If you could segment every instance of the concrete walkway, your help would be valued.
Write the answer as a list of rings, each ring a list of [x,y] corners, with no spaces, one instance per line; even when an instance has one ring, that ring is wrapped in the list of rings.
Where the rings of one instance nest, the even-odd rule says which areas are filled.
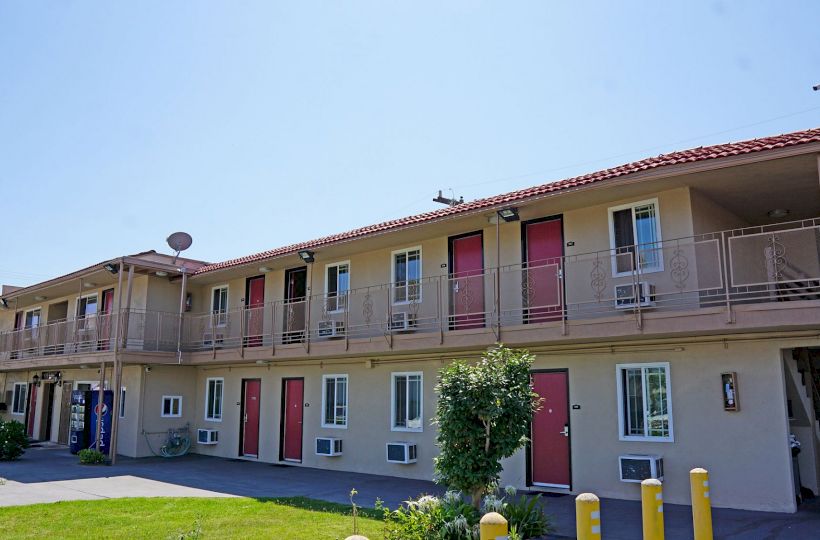
[[[223,497],[238,496],[258,498],[300,496],[348,504],[348,493],[352,487],[358,490],[357,503],[371,507],[378,496],[392,509],[407,499],[424,493],[439,494],[443,491],[431,482],[278,465],[240,460],[231,460],[195,455],[172,459],[154,458],[135,459],[119,458],[116,467],[84,466],[63,447],[51,448],[30,448],[18,462],[0,462],[0,477],[7,480],[0,488],[0,506],[67,500],[154,496],[183,497]],[[721,509],[713,509],[715,539],[737,540],[820,539],[820,503],[817,499],[794,514],[768,513]],[[601,502],[603,539],[628,540],[640,539],[641,519],[639,502],[605,499]],[[544,496],[545,511],[552,516],[557,538],[574,538],[574,496]],[[688,506],[664,504],[664,515],[667,540],[692,539],[691,510]]]

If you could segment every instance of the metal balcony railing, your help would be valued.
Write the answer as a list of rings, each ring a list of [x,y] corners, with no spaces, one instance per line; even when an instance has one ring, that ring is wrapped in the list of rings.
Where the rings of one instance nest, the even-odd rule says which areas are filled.
[[[293,300],[275,301],[259,306],[201,314],[184,314],[181,325],[177,314],[133,310],[117,315],[65,321],[0,334],[0,359],[109,350],[118,334],[124,350],[176,351],[179,336],[184,352],[269,347],[275,356],[278,347],[335,341],[347,347],[351,339],[384,338],[389,346],[400,335],[461,332],[492,329],[499,338],[504,328],[542,325],[545,339],[566,333],[568,325],[580,321],[628,315],[640,326],[646,313],[721,307],[730,316],[734,305],[820,299],[820,218],[781,224],[723,231],[659,242],[508,265],[460,275],[444,275],[396,284],[381,284],[355,289],[330,297],[321,293]]]
[[[738,304],[820,299],[820,218],[781,224],[717,232],[677,239],[504,266],[462,275],[444,275],[407,283],[374,285],[348,291],[340,296],[315,295],[291,301],[274,301],[261,306],[184,317],[183,347],[189,351],[260,347],[275,347],[323,341],[386,337],[389,341],[394,335],[492,328],[498,333],[502,328],[542,323],[565,330],[570,321],[625,315],[634,316],[639,326],[645,313],[721,306],[728,311]]]
[[[83,354],[114,351],[118,344],[114,342],[120,338],[119,348],[126,350],[149,351],[176,351],[178,346],[179,314],[140,310],[124,310],[118,313],[101,314],[73,319],[54,321],[38,326],[0,333],[0,361],[56,355]]]

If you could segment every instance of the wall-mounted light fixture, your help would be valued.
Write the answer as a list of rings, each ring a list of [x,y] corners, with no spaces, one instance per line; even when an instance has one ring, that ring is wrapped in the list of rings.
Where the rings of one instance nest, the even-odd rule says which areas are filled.
[[[162,271],[157,271],[156,270],[155,275],[159,277],[164,277],[168,276],[168,272]]]
[[[90,282],[84,282],[83,285],[83,287],[88,289],[96,287],[96,283]]]
[[[510,222],[517,221],[520,219],[518,212],[518,208],[511,207],[513,208],[507,208],[497,211],[498,216],[506,222]]]
[[[786,217],[791,212],[787,209],[780,208],[776,208],[767,212],[768,218],[779,219]]]
[[[8,309],[8,303],[7,299],[3,298],[0,298],[0,307],[2,307],[4,309]]]
[[[103,268],[112,274],[117,274],[119,271],[119,264],[113,263],[107,263],[103,265]]]
[[[298,252],[299,257],[306,263],[313,263],[315,259],[314,255],[316,254],[313,251],[309,250],[302,250]]]
[[[38,387],[40,384],[40,379],[39,375],[35,374],[32,379],[32,382],[35,387]]]
[[[272,268],[271,268],[267,266],[262,266],[258,269],[260,273],[268,273],[272,271]]]
[[[37,295],[35,297],[34,295],[34,300],[40,302],[38,301],[43,301],[47,299],[47,296]]]

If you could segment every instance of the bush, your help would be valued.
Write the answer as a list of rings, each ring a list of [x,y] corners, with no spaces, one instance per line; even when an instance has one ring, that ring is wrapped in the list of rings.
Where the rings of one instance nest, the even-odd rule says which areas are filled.
[[[507,519],[511,529],[514,527],[519,535],[523,538],[530,538],[544,536],[552,530],[548,517],[544,513],[539,503],[541,495],[539,494],[533,497],[529,497],[522,495],[518,499],[502,503],[500,513]],[[515,493],[514,489],[508,488],[507,493],[512,497]]]
[[[385,508],[384,513],[385,526],[384,533],[384,540],[478,540],[479,536],[478,526],[480,515],[471,505],[466,503],[459,492],[446,492],[445,497],[424,496],[414,501],[406,501],[406,506],[391,512]]]
[[[25,430],[25,426],[21,423],[17,421],[13,421],[5,422],[0,419],[0,461],[9,461],[18,459],[25,451],[28,446],[28,439]]]
[[[81,464],[101,464],[105,463],[106,459],[105,454],[94,449],[83,449],[78,452],[79,459]]]

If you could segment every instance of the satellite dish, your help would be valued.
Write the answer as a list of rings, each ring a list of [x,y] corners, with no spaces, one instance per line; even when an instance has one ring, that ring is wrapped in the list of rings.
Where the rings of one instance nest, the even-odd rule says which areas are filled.
[[[178,257],[181,252],[187,249],[192,245],[193,239],[188,233],[182,232],[174,232],[166,239],[167,243],[172,250],[176,252],[173,260],[171,264],[175,264]]]

